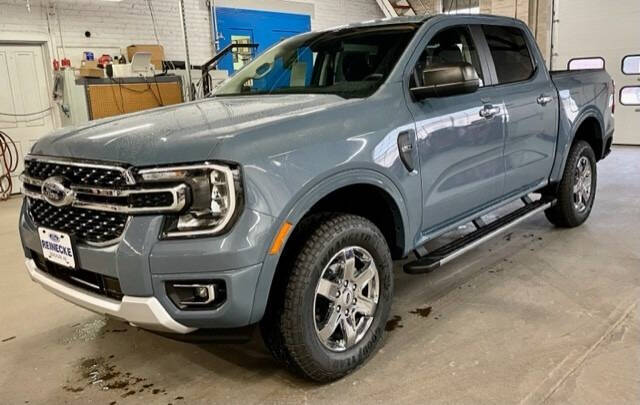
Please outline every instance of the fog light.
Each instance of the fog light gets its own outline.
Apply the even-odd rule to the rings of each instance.
[[[217,308],[225,302],[227,297],[226,284],[224,280],[213,279],[199,279],[197,280],[169,280],[165,281],[165,287],[168,298],[181,310],[209,310]]]
[[[215,288],[214,284],[200,285],[202,284],[174,284],[173,286],[176,290],[180,299],[179,304],[187,306],[192,305],[207,305],[215,300]]]
[[[195,288],[196,296],[199,298],[206,300],[209,298],[208,287],[202,286]]]

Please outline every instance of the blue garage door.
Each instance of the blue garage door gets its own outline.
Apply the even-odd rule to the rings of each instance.
[[[231,43],[258,43],[259,47],[255,52],[248,49],[238,49],[231,54],[224,57],[219,64],[219,68],[227,70],[232,74],[250,60],[252,56],[262,52],[278,41],[297,34],[310,31],[311,20],[309,15],[230,8],[216,8],[218,30],[220,37],[220,50]]]

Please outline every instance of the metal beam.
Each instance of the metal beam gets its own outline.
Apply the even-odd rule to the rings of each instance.
[[[385,17],[389,18],[398,16],[397,12],[388,0],[376,0],[380,8],[383,12],[385,16]]]
[[[188,88],[187,95],[188,101],[194,100],[192,76],[191,75],[191,64],[189,50],[188,38],[186,22],[184,4],[184,0],[178,0],[183,35],[185,51],[185,64],[186,76],[188,84]]]

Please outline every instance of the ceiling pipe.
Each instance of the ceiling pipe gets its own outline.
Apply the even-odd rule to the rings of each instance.
[[[186,21],[185,15],[184,0],[178,0],[179,9],[183,34],[185,53],[185,62],[186,76],[188,84],[187,89],[188,87],[187,95],[188,101],[194,100],[193,87],[191,72],[191,65],[189,49]]]

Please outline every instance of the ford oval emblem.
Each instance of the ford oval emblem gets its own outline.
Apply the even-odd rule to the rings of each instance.
[[[67,206],[73,203],[75,196],[75,192],[69,187],[70,181],[64,177],[60,176],[55,176],[47,179],[42,183],[41,192],[44,199],[50,204],[57,207]]]

